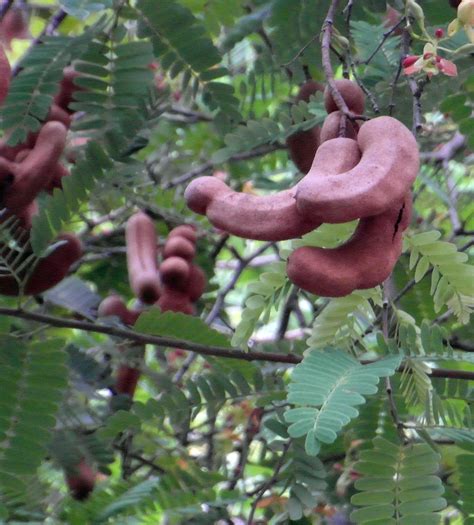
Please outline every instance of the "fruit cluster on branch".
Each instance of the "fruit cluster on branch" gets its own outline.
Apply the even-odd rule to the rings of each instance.
[[[33,254],[29,245],[29,233],[33,218],[38,212],[37,196],[43,191],[51,192],[57,187],[61,187],[61,179],[70,173],[60,162],[66,143],[66,138],[71,119],[68,108],[74,89],[71,78],[75,76],[72,69],[68,68],[46,121],[37,133],[30,133],[25,143],[14,146],[7,145],[7,139],[0,140],[0,208],[2,212],[2,220],[12,216],[16,217],[25,232],[17,241],[19,245],[14,252],[8,244],[0,244],[0,254],[3,260],[13,261],[20,251],[23,262]],[[35,295],[43,292],[59,283],[67,274],[72,264],[82,256],[82,247],[78,238],[70,233],[58,236],[58,246],[47,256],[39,260],[32,270],[29,264],[22,265],[21,261],[15,260],[15,267],[23,267],[19,275],[0,275],[0,293],[6,295]],[[0,45],[0,104],[8,95],[11,72],[8,60]],[[20,290],[20,281],[24,286]]]
[[[287,273],[290,279],[301,288],[322,296],[335,297],[346,295],[357,289],[370,288],[384,281],[390,274],[401,252],[403,231],[408,227],[411,215],[411,187],[419,170],[419,153],[415,138],[401,122],[389,116],[378,117],[359,125],[340,113],[328,89],[325,89],[324,102],[328,115],[321,130],[310,130],[289,143],[290,153],[304,172],[308,165],[304,152],[313,157],[311,167],[301,181],[291,188],[272,195],[260,196],[235,191],[222,181],[214,177],[201,177],[193,181],[184,192],[189,209],[207,217],[214,226],[228,233],[249,239],[272,241],[286,240],[304,235],[324,223],[342,223],[360,219],[357,230],[348,242],[336,249],[298,248],[288,259]],[[360,115],[364,112],[365,98],[360,87],[348,80],[338,80],[336,86],[352,114]],[[321,87],[314,83],[307,83],[300,90],[299,99],[306,99]]]

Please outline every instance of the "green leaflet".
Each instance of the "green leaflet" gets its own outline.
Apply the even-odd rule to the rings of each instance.
[[[355,486],[360,492],[352,496],[351,503],[362,508],[351,513],[351,520],[357,524],[374,523],[400,525],[438,525],[440,521],[439,511],[445,508],[446,500],[442,497],[444,490],[441,479],[436,475],[439,468],[439,455],[425,443],[405,446],[395,444],[380,437],[373,439],[374,449],[362,451],[354,469],[364,476],[355,482]]]
[[[451,308],[461,323],[467,324],[474,305],[474,267],[467,263],[468,258],[467,254],[460,252],[454,244],[439,240],[441,234],[437,231],[429,231],[408,237],[405,241],[410,248],[410,269],[415,270],[415,282],[419,282],[427,273],[430,267],[434,268],[431,277],[431,292],[433,299],[435,311],[438,312],[447,306]]]
[[[364,366],[356,360],[340,350],[311,351],[299,365],[295,367],[288,390],[287,401],[298,406],[285,412],[285,420],[290,424],[288,431],[291,437],[295,438],[306,436],[305,450],[310,455],[317,455],[322,443],[331,443],[336,440],[338,432],[352,419],[358,415],[358,410],[354,407],[365,403],[365,396],[376,393],[380,378],[393,375],[401,362],[401,356],[392,356]]]
[[[60,340],[52,340],[36,343],[24,343],[15,338],[4,337],[0,347],[0,369],[2,373],[0,380],[0,487],[6,489],[21,490],[23,482],[16,476],[34,474],[43,459],[46,452],[45,446],[56,423],[56,415],[68,383],[68,373],[65,365],[66,355],[62,350],[64,342]]]
[[[205,28],[190,10],[174,0],[138,0],[136,7],[140,23],[139,33],[141,37],[149,37],[153,45],[155,56],[159,58],[161,67],[168,72],[173,79],[182,73],[182,90],[191,89],[194,96],[201,86],[203,90],[203,100],[211,110],[217,110],[232,121],[238,122],[241,118],[238,108],[239,100],[235,97],[233,85],[215,80],[228,74],[228,70],[223,67],[217,67],[221,62],[221,55],[207,34]]]

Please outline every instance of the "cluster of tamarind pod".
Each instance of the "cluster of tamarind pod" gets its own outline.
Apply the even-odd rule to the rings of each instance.
[[[133,326],[144,309],[144,304],[157,306],[162,312],[170,311],[179,312],[191,315],[195,313],[194,303],[199,300],[206,286],[205,273],[193,261],[196,251],[196,242],[197,238],[195,228],[189,225],[181,225],[171,230],[161,250],[162,262],[158,264],[159,251],[157,241],[155,227],[152,220],[142,211],[131,216],[127,223],[126,231],[127,264],[130,286],[139,304],[130,309],[122,297],[116,294],[111,295],[102,301],[98,309],[99,317],[117,317],[124,325]],[[96,477],[94,470],[83,458],[75,468],[73,472],[66,475],[66,482],[73,497],[79,500],[85,500],[94,489]],[[121,363],[118,368],[113,388],[114,393],[133,397],[141,374],[139,363]]]
[[[204,291],[206,284],[205,273],[193,261],[196,251],[196,230],[190,225],[181,225],[171,230],[161,251],[162,261],[158,266],[158,247],[154,223],[146,213],[138,212],[131,216],[127,223],[126,232],[127,264],[130,286],[139,303],[137,307],[130,309],[119,295],[111,295],[104,300],[99,307],[98,313],[100,317],[114,316],[119,318],[124,325],[133,326],[143,310],[142,304],[157,306],[162,312],[171,311],[192,315],[196,313],[194,303],[198,301]],[[139,367],[123,363],[118,370],[114,390],[118,394],[123,394],[133,397],[140,375]]]
[[[325,223],[334,224],[360,220],[352,237],[344,244],[334,249],[307,247],[296,248],[287,260],[287,273],[291,281],[299,287],[317,295],[329,297],[345,296],[355,290],[371,288],[381,283],[389,276],[401,253],[403,231],[408,227],[411,217],[411,188],[419,169],[419,152],[415,138],[401,122],[389,116],[377,117],[359,124],[339,112],[330,90],[326,88],[324,92],[324,102],[328,115],[321,129],[308,130],[289,139],[290,153],[300,169],[307,174],[291,188],[272,195],[255,195],[234,191],[224,182],[214,177],[200,177],[191,182],[185,190],[185,198],[190,209],[199,214],[205,215],[214,226],[228,233],[247,239],[278,241],[296,238],[308,233]],[[366,97],[358,85],[349,80],[336,80],[336,87],[352,114],[363,115]],[[322,86],[311,82],[302,86],[298,98],[305,101]]]
[[[57,187],[61,187],[61,179],[69,173],[60,161],[66,145],[66,138],[71,119],[67,109],[72,97],[73,88],[71,72],[66,71],[58,93],[52,106],[46,121],[38,132],[30,133],[25,143],[9,146],[6,139],[0,140],[0,208],[2,212],[1,221],[14,215],[25,232],[17,241],[21,245],[18,250],[12,250],[7,244],[0,245],[0,252],[4,260],[15,260],[15,265],[20,267],[19,261],[14,259],[21,253],[22,260],[26,260],[32,253],[28,246],[29,240],[28,232],[31,228],[33,218],[38,212],[37,196],[43,191],[51,192]],[[33,295],[41,293],[58,284],[67,274],[71,265],[82,256],[82,247],[78,238],[72,234],[63,234],[58,237],[58,246],[47,256],[39,260],[33,269],[25,264],[20,276],[25,281],[24,288],[20,291],[18,275],[0,275],[0,293],[6,295],[17,295],[21,292],[26,295]],[[11,72],[8,60],[0,45],[0,105],[8,95]]]

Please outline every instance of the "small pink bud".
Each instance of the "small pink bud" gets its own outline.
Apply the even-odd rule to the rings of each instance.
[[[405,68],[409,67],[415,63],[419,58],[418,56],[414,55],[410,55],[405,58],[402,63],[403,68]]]
[[[435,32],[435,37],[438,39],[440,39],[444,37],[444,30],[440,28],[437,28]]]

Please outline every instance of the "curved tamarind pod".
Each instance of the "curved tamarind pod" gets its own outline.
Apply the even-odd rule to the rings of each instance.
[[[206,287],[207,281],[204,271],[200,267],[196,265],[192,264],[190,268],[190,273],[187,287],[186,291],[191,302],[196,302],[202,295]]]
[[[127,396],[133,397],[139,380],[142,372],[138,369],[124,365],[122,365],[118,368],[116,381],[114,387],[115,392],[118,394],[129,395]]]
[[[72,264],[76,262],[82,255],[82,245],[78,238],[72,234],[66,233],[58,236],[57,240],[62,240],[66,243],[58,247],[48,256],[40,260],[25,287],[25,294],[30,295],[35,295],[43,292],[53,287],[65,278]]]
[[[161,263],[159,270],[161,282],[169,288],[181,290],[186,286],[190,277],[191,266],[187,261],[180,257],[175,256],[171,256]]]
[[[335,80],[337,88],[349,109],[352,112],[359,115],[363,114],[365,107],[365,95],[361,88],[353,81],[346,79]],[[324,101],[326,110],[328,114],[339,110],[339,109],[334,100],[330,91],[329,86],[327,86],[324,93]]]
[[[157,247],[155,227],[153,222],[144,212],[138,212],[130,217],[127,223],[126,229],[127,262],[130,285],[135,295],[143,302],[148,304],[152,304],[158,300],[161,292],[159,282],[159,276],[157,266]]]
[[[191,225],[181,225],[174,228],[170,231],[168,235],[168,239],[175,237],[183,237],[195,245],[197,239],[196,228]]]
[[[99,306],[98,311],[98,317],[105,317],[114,316],[119,318],[124,324],[133,326],[142,312],[141,310],[129,309],[122,298],[118,294],[113,294],[102,301]]]
[[[11,72],[10,64],[1,44],[0,46],[0,106],[3,102],[8,94],[10,82]]]
[[[74,83],[74,79],[81,75],[71,66],[69,66],[64,69],[63,73],[63,77],[60,83],[60,89],[54,98],[54,103],[65,111],[72,114],[74,110],[69,109],[69,104],[74,101],[74,93],[78,91],[84,91],[84,88],[79,86]]]
[[[291,159],[298,169],[301,172],[305,174],[310,170],[316,151],[320,143],[320,129],[318,126],[306,131],[302,131],[289,136],[286,140]]]
[[[167,239],[163,251],[163,257],[166,259],[173,256],[182,258],[189,261],[192,260],[195,255],[195,247],[194,243],[186,239],[186,238],[176,235]]]
[[[320,128],[317,126],[308,130],[295,133],[287,138],[286,143],[288,147],[291,159],[300,171],[305,174],[310,170],[313,159],[320,142]],[[313,94],[319,91],[324,92],[324,86],[318,82],[312,81],[308,81],[302,85],[296,98],[296,102],[301,100],[308,102]]]
[[[189,315],[194,315],[195,311],[194,307],[189,298],[187,294],[174,289],[171,289],[165,286],[163,290],[163,294],[160,298],[156,304],[160,308],[161,312],[165,312],[169,311],[176,312],[180,312]]]
[[[258,196],[234,191],[222,181],[213,177],[200,177],[192,182],[186,189],[184,194],[188,207],[195,212],[207,216],[210,222],[216,227],[228,233],[248,239],[275,241],[290,239],[300,236],[311,231],[320,225],[322,221],[314,221],[301,216],[297,211],[294,198],[295,189],[286,190],[269,196]]]
[[[327,249],[308,247],[299,248],[290,255],[287,265],[287,274],[291,281],[301,288],[314,294],[326,297],[341,297],[349,294],[355,290],[371,288],[380,284],[390,275],[402,251],[402,232],[409,224],[411,213],[411,194],[408,194],[403,201],[399,201],[394,204],[386,211],[378,215],[362,219],[351,239],[341,246],[334,249]]]
[[[82,245],[76,236],[72,234],[62,234],[57,238],[66,242],[58,247],[49,255],[38,262],[34,269],[25,286],[24,291],[24,295],[37,295],[53,287],[66,277],[69,270],[70,266],[80,258],[82,254]],[[11,296],[15,296],[19,294],[19,289],[16,280],[11,276],[0,277],[0,294]]]
[[[82,459],[79,464],[75,468],[75,472],[70,474],[66,475],[66,481],[72,497],[77,500],[82,501],[86,499],[94,489],[95,484],[96,474],[92,468]]]
[[[357,143],[362,153],[360,161],[356,166],[343,173],[329,174],[325,166],[336,155],[340,155],[341,144],[350,139],[337,138],[323,143],[317,151],[312,168],[306,177],[299,183],[296,193],[296,202],[298,210],[303,216],[329,223],[340,223],[379,214],[391,207],[393,203],[402,200],[417,176],[419,165],[419,155],[417,143],[410,131],[399,121],[391,117],[383,116],[364,123],[361,127],[357,139]]]
[[[340,137],[340,130],[342,114],[340,111],[336,111],[329,114],[326,118],[321,129],[320,138],[320,143],[322,143],[332,139]],[[346,119],[346,129],[345,138],[356,139],[359,127],[356,123],[352,122],[348,119]]]
[[[65,145],[67,130],[61,123],[54,121],[44,125],[40,132],[34,148],[20,163],[14,163],[0,158],[0,181],[8,181],[8,187],[4,190],[2,204],[14,213],[31,203],[42,190],[49,186],[54,175],[54,171]]]

